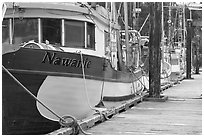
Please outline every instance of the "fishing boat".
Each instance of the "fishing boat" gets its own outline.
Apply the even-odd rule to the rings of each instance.
[[[39,3],[4,3],[6,8],[2,24],[2,134],[45,134],[60,128],[59,118],[68,115],[75,117],[78,120],[84,119],[95,111],[94,109],[97,104],[105,99],[111,101],[113,100],[118,101],[129,99],[141,93],[144,88],[144,76],[140,67],[131,67],[135,69],[129,69],[121,70],[119,61],[123,62],[120,57],[120,46],[122,51],[122,44],[118,43],[118,37],[120,26],[116,23],[110,20],[110,13],[103,7],[96,5],[95,6],[84,3]],[[136,55],[133,60],[138,60]]]

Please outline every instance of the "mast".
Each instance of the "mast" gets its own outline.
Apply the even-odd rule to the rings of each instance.
[[[112,6],[111,8],[112,4],[112,1],[110,4],[110,9],[107,11],[110,11],[109,18],[110,22],[109,23],[110,27],[109,25],[109,36],[110,40],[109,38],[110,41],[109,41],[111,52],[110,54],[111,58],[110,57],[111,61],[112,66],[114,66],[113,62],[114,60],[113,61],[112,50],[113,49],[112,46],[113,46],[112,43],[112,23],[113,25],[112,16]],[[108,4],[109,3],[105,4],[108,5]]]
[[[117,70],[118,68],[117,57],[118,59],[117,50],[117,43],[118,45],[117,40],[117,31],[119,30],[115,29],[114,28],[113,26],[117,25],[116,21],[115,4],[114,2],[110,2],[110,30],[109,28],[110,34],[110,41],[111,55],[111,59],[112,67]]]
[[[122,58],[122,49],[121,45],[120,32],[118,29],[116,32],[117,51],[118,55],[117,53],[118,63],[118,70],[122,71],[125,70],[125,66]],[[113,3],[114,11],[112,12],[115,12],[115,22],[117,26],[118,24],[118,18],[119,16],[122,3],[123,2],[121,2],[119,7],[117,11],[116,7],[116,3],[114,1]]]
[[[134,2],[133,5],[133,29],[135,30],[139,30],[139,15],[141,11],[141,8],[139,8],[139,4],[140,6],[139,2]]]
[[[127,65],[128,66],[132,65],[130,63],[130,54],[129,41],[129,37],[128,33],[129,35],[128,28],[128,13],[127,6],[127,2],[124,2],[124,11],[125,25],[125,43],[127,52],[126,57],[127,61],[126,59]]]
[[[136,20],[137,22],[136,17],[136,2],[133,2],[133,30],[137,30],[136,22],[137,24]]]
[[[108,9],[108,2],[105,2],[105,9],[109,10]]]
[[[183,16],[183,10],[182,5],[179,5],[178,14],[179,12],[178,17],[178,48],[181,49],[182,48],[183,40],[183,18],[182,20]]]
[[[186,79],[191,79],[191,54],[192,46],[191,48],[192,33],[192,19],[191,18],[187,20],[187,36],[186,51]]]
[[[169,14],[168,18],[169,16],[168,21],[168,39],[167,40],[168,44],[167,42],[168,49],[167,53],[168,51],[168,55],[167,62],[170,63],[171,53],[170,55],[170,50],[172,47],[172,25],[171,12],[172,4],[173,3],[169,2]]]
[[[171,22],[172,24],[171,17],[171,2],[169,2],[169,14],[168,18],[169,16],[168,23],[168,47],[170,47],[171,43]]]
[[[185,6],[183,6],[183,44],[185,48],[186,42],[186,33],[185,35],[186,31],[185,18]]]
[[[163,64],[164,66],[164,14],[163,7],[163,3],[162,1],[162,5],[161,9],[162,7],[161,12],[162,12],[161,23],[162,33],[161,31],[162,35],[161,38],[162,52],[162,56],[161,54],[162,60],[162,65],[161,63],[162,67],[162,71],[164,68]]]

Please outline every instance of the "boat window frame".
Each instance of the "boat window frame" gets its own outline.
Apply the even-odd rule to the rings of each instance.
[[[41,35],[41,42],[42,42],[46,43],[46,39],[44,42],[43,39],[44,41],[43,28],[43,21],[44,23],[43,19],[46,20],[50,21],[49,20],[49,19],[53,21],[56,20],[56,23],[58,20],[61,24],[61,25],[58,25],[61,27],[57,29],[60,29],[60,36],[61,34],[60,38],[61,37],[59,42],[54,41],[56,42],[53,44],[53,42],[48,40],[50,45],[51,44],[52,44],[56,46],[61,47],[62,44],[62,19],[60,18],[40,18],[40,23],[41,33],[40,31]],[[49,25],[48,27],[50,27]]]
[[[26,18],[27,17],[23,18],[10,18],[11,20],[10,24],[11,23],[10,27],[11,31],[11,39],[12,39],[11,43],[14,44],[21,45],[25,43],[26,42],[28,42],[34,40],[37,42],[39,41],[38,30],[39,32],[38,27],[38,18],[36,17]],[[21,43],[17,43],[19,42],[15,43],[14,39],[15,41],[15,38],[17,38],[20,36],[16,37],[17,33],[16,35],[15,32],[19,33],[19,32],[15,30],[17,25],[18,24],[15,24],[16,21],[23,21],[23,20],[27,22],[25,23],[27,23],[32,20],[36,21],[33,23],[37,23],[36,26],[37,26],[36,29],[37,27],[36,31],[37,29],[36,35],[35,33],[37,39],[33,39],[36,37],[32,37],[32,39],[25,41],[21,41]],[[23,40],[25,37],[21,35],[20,38],[21,36]],[[35,31],[28,31],[33,33]],[[22,24],[20,23],[20,25],[24,25]],[[13,25],[14,22],[15,25]],[[28,37],[30,35],[29,33]],[[25,27],[24,30],[26,29]]]
[[[9,20],[9,44],[14,44],[14,34],[12,34],[16,31],[13,30],[13,19],[15,23],[15,19],[20,19],[18,18],[4,18]],[[41,40],[41,29],[40,18],[34,18],[36,17],[28,18],[27,18],[26,17],[22,19],[35,19],[37,20],[37,25],[38,27],[37,31],[38,31],[37,33],[38,37],[37,35],[38,39],[37,40],[40,44]],[[23,44],[21,43],[22,44],[17,44],[19,45]],[[15,25],[14,26],[15,28]]]
[[[70,48],[85,49],[86,49],[86,38],[85,40],[86,36],[86,30],[85,25],[86,25],[84,21],[77,20],[65,19],[64,22],[64,36],[65,34],[64,38],[65,37],[64,39],[65,43],[64,47]],[[69,28],[72,24],[74,28],[75,27],[79,27],[80,30],[81,28],[84,33],[81,34],[81,38],[83,38],[82,42],[81,40],[82,44],[78,44],[80,45],[78,47],[72,46],[70,46],[66,45],[67,41],[66,40],[66,34],[67,36],[66,31],[68,26]],[[73,42],[78,42],[76,41],[70,41]],[[79,26],[83,25],[82,26],[82,27]]]
[[[65,47],[65,19],[62,19],[61,22],[61,29],[62,27],[61,32],[61,43],[62,47]]]
[[[69,48],[76,48],[92,50],[96,51],[96,33],[95,24],[91,22],[84,21],[78,20],[74,20],[72,21],[76,21],[83,22],[84,24],[84,43],[83,47],[70,47],[66,46]],[[36,19],[37,21],[37,31],[38,31],[37,33],[38,37],[37,41],[38,43],[42,43],[43,38],[42,21],[44,19],[49,19],[49,18],[37,17],[24,17],[24,19]],[[61,21],[61,36],[60,47],[66,47],[65,42],[65,21],[67,20],[71,20],[69,19],[60,19]],[[16,18],[4,18],[9,20],[9,44],[14,44],[13,31],[12,29],[13,25],[13,19],[18,19]],[[90,42],[91,48],[88,44],[88,26],[89,24],[93,26],[89,27],[94,29],[90,31],[93,31],[93,35],[92,33],[93,38],[91,42],[91,39]],[[51,18],[52,19],[57,19],[55,18]]]
[[[41,18],[38,18],[38,43],[41,43],[42,41],[42,33],[41,22]]]
[[[86,49],[95,50],[96,50],[96,33],[95,24],[89,22],[85,22],[86,24],[86,29],[85,27],[86,31],[86,35],[85,33],[86,39]],[[91,30],[88,31],[88,26]],[[89,35],[90,33],[90,37],[88,37]],[[93,36],[93,40],[92,38]]]
[[[96,30],[95,29],[95,24],[90,22],[78,20],[64,19],[62,19],[62,39],[63,37],[62,43],[62,47],[75,48],[83,49],[94,50],[95,52],[96,48],[96,44],[95,33]],[[66,34],[65,29],[66,29],[65,26],[65,21],[76,21],[84,23],[84,43],[83,47],[70,47],[65,45],[66,42],[65,41]],[[88,24],[94,25],[93,26],[93,30],[91,31],[94,31],[93,37],[94,37],[93,41],[89,43],[93,43],[93,45],[91,49],[88,45],[88,30],[87,32],[88,28]]]

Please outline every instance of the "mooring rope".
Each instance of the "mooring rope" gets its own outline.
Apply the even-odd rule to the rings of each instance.
[[[86,135],[90,135],[90,133],[87,133],[84,131],[83,130],[79,124],[78,125],[77,119],[73,116],[69,115],[61,117],[62,116],[60,116],[48,107],[34,95],[17,79],[14,75],[9,72],[10,71],[3,66],[5,65],[2,65],[3,70],[5,70],[19,85],[32,97],[45,108],[54,115],[59,118],[59,122],[61,126],[69,127],[72,126],[73,132],[75,134],[76,134],[76,130],[74,129],[78,128],[79,128],[79,129],[82,133]],[[66,118],[71,118],[73,120],[74,124],[72,124],[68,123],[65,119],[68,119]]]
[[[135,94],[136,94],[135,90],[134,81],[132,77],[132,83],[131,81],[133,88]],[[137,86],[135,87],[137,88]],[[136,89],[136,90],[137,90],[138,89]]]
[[[138,80],[144,87],[145,88],[147,89],[145,85],[144,85],[140,79],[140,78],[135,77],[137,78],[135,79]],[[133,75],[135,76],[137,76],[136,75],[131,68],[130,68],[128,68]],[[143,75],[142,74],[142,76],[143,76]]]
[[[79,51],[80,56],[81,58],[82,72],[83,79],[84,83],[84,87],[87,101],[87,103],[90,109],[91,108],[92,110],[96,110],[90,105],[90,103],[88,95],[87,85],[86,81],[85,72],[83,60],[83,56],[81,51]]]
[[[147,77],[148,74],[147,74],[141,65],[138,66],[141,68],[143,74],[144,72],[144,75],[148,82],[149,80]]]
[[[83,130],[79,123],[78,123],[76,118],[69,115],[66,115],[62,117],[64,120],[69,119],[67,118],[74,120],[71,122],[67,123],[63,121],[59,120],[61,121],[59,121],[61,126],[64,127],[72,127],[72,131],[73,129],[72,134],[74,134],[75,135],[79,133],[80,130],[84,135],[91,135],[91,133],[88,133]]]
[[[101,117],[103,116],[107,119],[106,113],[105,115],[102,111],[101,111],[97,109],[92,107],[90,103],[88,93],[86,79],[84,66],[83,59],[83,55],[81,51],[77,51],[77,53],[79,53],[81,58],[82,72],[84,83],[84,87],[87,100],[87,103],[90,109],[95,111],[99,113]]]

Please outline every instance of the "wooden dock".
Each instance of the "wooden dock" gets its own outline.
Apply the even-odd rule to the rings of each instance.
[[[202,89],[201,91],[202,85],[202,73],[199,75],[192,75],[193,79],[184,79],[180,84],[176,84],[162,92],[169,98],[166,102],[158,102],[144,101],[121,113],[115,115],[110,119],[91,128],[86,131],[95,135],[155,135],[202,135],[202,101],[201,97]]]

